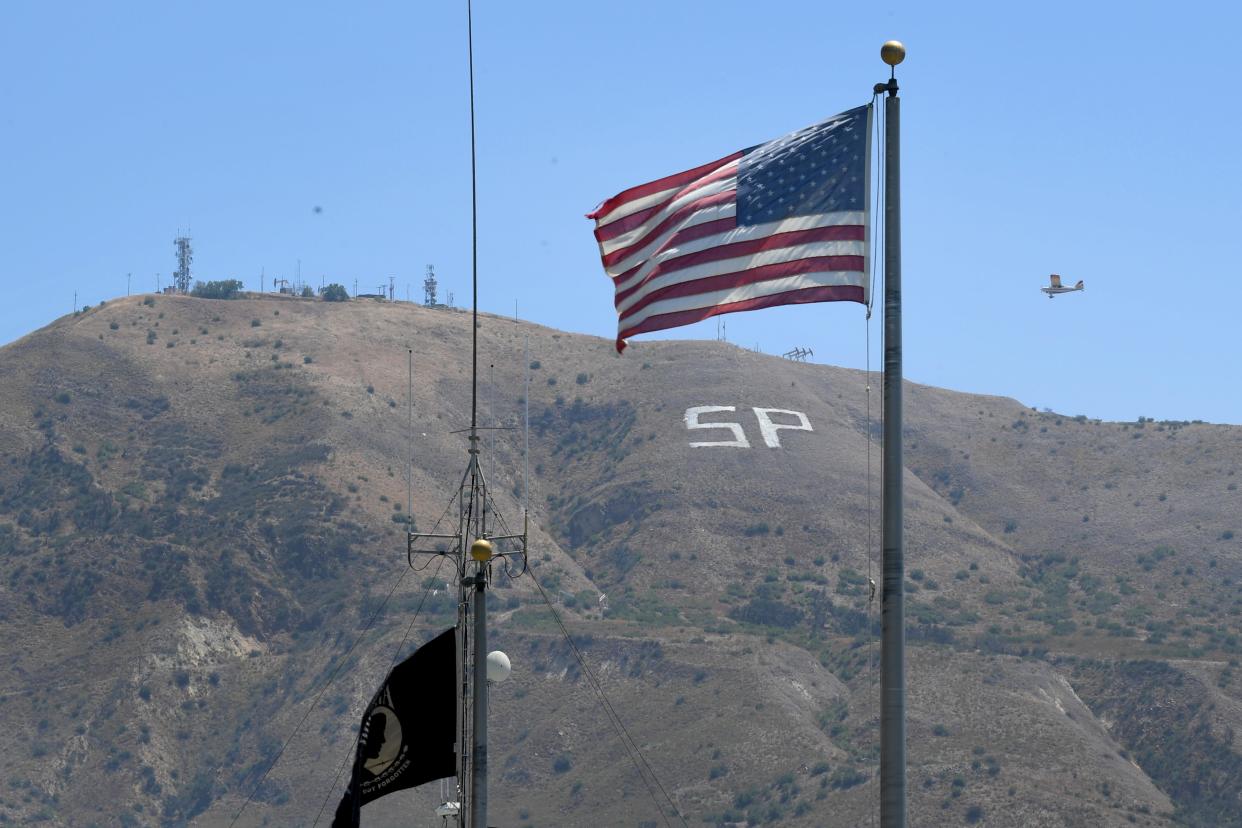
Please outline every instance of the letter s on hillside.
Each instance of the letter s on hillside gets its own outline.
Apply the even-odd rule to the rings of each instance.
[[[690,447],[726,447],[749,448],[750,444],[746,437],[740,424],[733,422],[703,423],[699,421],[700,415],[718,412],[732,412],[736,410],[734,406],[715,406],[710,405],[692,407],[687,409],[684,416],[686,426],[688,430],[705,429],[728,429],[734,436],[735,440],[715,441],[691,442]]]

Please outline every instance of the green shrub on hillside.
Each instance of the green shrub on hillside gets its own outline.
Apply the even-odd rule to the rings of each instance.
[[[192,296],[200,298],[227,300],[237,298],[243,287],[243,282],[234,279],[203,282],[197,281],[191,291]]]
[[[340,284],[333,283],[325,287],[322,292],[322,297],[324,301],[335,302],[348,301],[350,298],[346,289]]]

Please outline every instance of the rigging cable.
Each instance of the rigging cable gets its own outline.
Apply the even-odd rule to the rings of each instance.
[[[275,757],[235,815],[230,823],[230,828],[235,825],[250,802],[260,789],[270,772],[275,768],[286,749],[317,705],[320,699],[335,680],[353,652],[365,637],[409,572],[418,572],[426,568],[418,569],[413,566],[407,555],[407,568],[372,615],[367,624],[337,664],[301,719],[285,741]],[[451,507],[452,499],[430,532],[434,534]],[[420,601],[419,610],[423,607]],[[427,597],[425,592],[423,600]]]
[[[879,268],[877,264],[882,248],[880,244],[881,233],[877,231],[884,226],[885,204],[885,165],[883,161],[883,145],[885,109],[877,104],[882,95],[877,92],[873,94],[873,105],[875,130],[876,192],[873,227],[877,230],[871,240],[870,274],[871,286],[868,296],[869,303],[866,318],[866,364],[867,450],[867,509],[868,535],[867,556],[869,581],[872,577],[875,548],[873,532],[873,519],[874,509],[872,447],[874,440],[871,425],[871,336],[870,328],[871,310],[870,303],[874,301],[874,286]],[[868,684],[874,688],[877,679],[876,668],[876,614],[882,611],[872,599],[869,603],[867,616],[868,628]],[[870,824],[877,824],[880,808],[870,808]],[[881,428],[883,421],[883,409],[881,409]]]
[[[405,470],[405,528],[407,539],[414,526],[414,471],[414,349],[410,348],[410,379],[406,381],[405,392],[406,405],[408,413],[405,428],[406,449]]]
[[[427,586],[416,610],[387,668],[384,673],[385,677],[390,673],[400,657],[414,625],[420,614],[423,606],[434,585],[435,578],[439,573],[445,559],[441,558],[438,562],[437,568],[431,577],[432,583]],[[334,775],[332,783],[327,789],[327,793],[313,824],[317,826],[322,815],[335,790],[342,771],[356,751],[361,729],[359,729],[351,743],[350,749]]]
[[[874,630],[875,588],[873,560],[874,554],[874,506],[872,449],[873,439],[871,404],[872,371],[871,366],[871,317],[880,247],[879,242],[880,232],[873,232],[870,241],[868,304],[865,323],[866,359],[865,374],[866,439],[867,565],[867,574],[870,593],[867,611],[868,655],[868,669],[869,683],[875,683],[875,635]],[[875,139],[874,144],[877,164],[875,208],[871,211],[873,229],[883,224],[884,178],[884,167],[879,158],[881,144],[883,109],[875,105],[880,95],[874,92],[872,101],[874,116]]]
[[[585,659],[539,581],[532,571],[532,579],[570,647],[589,682],[600,698],[603,707],[612,725],[659,811],[666,825],[671,824],[664,808],[643,771],[645,769],[681,823],[688,828],[688,823],[648,762],[609,701],[599,681],[587,664]]]

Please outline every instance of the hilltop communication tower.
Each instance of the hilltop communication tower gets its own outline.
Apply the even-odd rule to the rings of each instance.
[[[177,236],[174,241],[178,263],[178,268],[174,274],[174,286],[176,291],[184,294],[190,292],[191,282],[191,271],[192,253],[191,238],[187,236]]]
[[[426,270],[427,274],[424,281],[424,289],[425,295],[424,304],[429,307],[437,305],[437,282],[434,272],[433,265],[428,264]]]

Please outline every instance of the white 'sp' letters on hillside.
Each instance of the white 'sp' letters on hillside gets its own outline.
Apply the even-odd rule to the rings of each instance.
[[[703,415],[737,411],[735,406],[708,405],[691,407],[685,410],[684,421],[688,430],[728,430],[733,436],[733,440],[691,441],[689,447],[717,447],[750,448],[750,443],[740,423],[728,421],[703,422],[699,419]],[[779,430],[814,431],[807,416],[804,412],[784,409],[754,407],[752,410],[756,418],[765,445],[770,448],[782,448]],[[780,419],[793,418],[795,423],[774,421],[773,415],[777,415]]]

